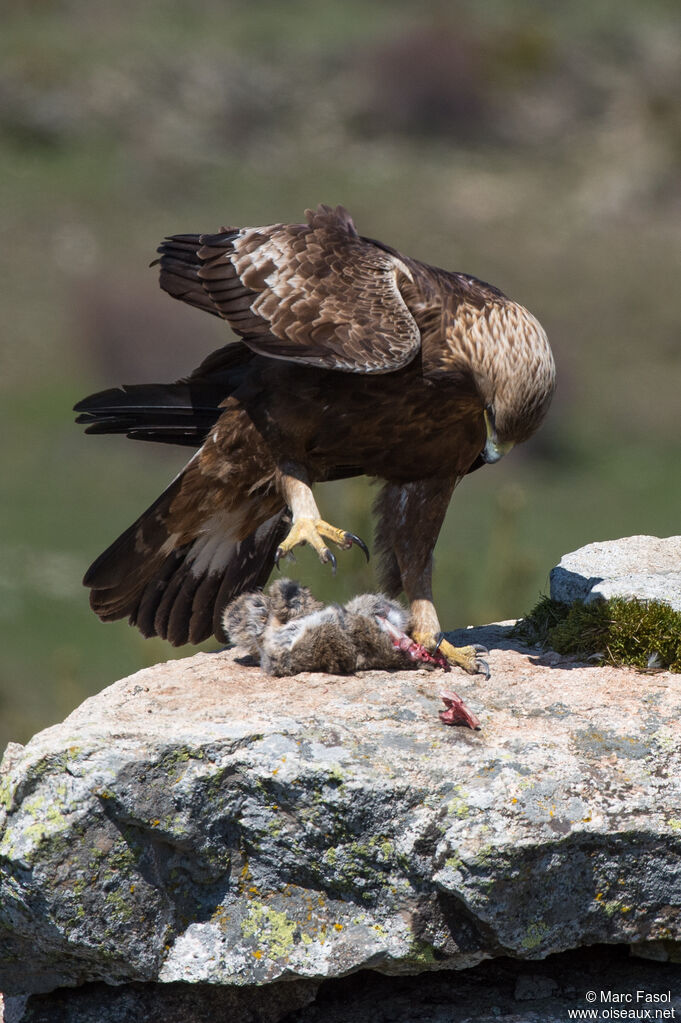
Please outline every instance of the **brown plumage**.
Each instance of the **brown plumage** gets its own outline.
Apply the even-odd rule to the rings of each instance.
[[[75,407],[90,432],[122,432],[132,437],[201,447],[165,493],[95,562],[85,577],[94,610],[105,620],[126,617],[146,635],[162,635],[175,644],[200,641],[213,633],[222,639],[221,611],[240,591],[264,584],[274,561],[301,543],[311,543],[323,561],[335,561],[327,544],[349,547],[359,538],[321,521],[310,487],[316,482],[364,474],[385,480],[377,505],[383,583],[391,597],[404,589],[410,601],[414,635],[432,649],[438,643],[440,628],[430,594],[432,551],[454,487],[468,473],[530,436],[543,420],[554,389],[554,364],[545,334],[532,315],[491,286],[468,275],[447,272],[407,258],[379,242],[360,237],[345,209],[319,206],[303,224],[222,230],[214,235],[173,235],[160,246],[160,285],[174,297],[225,319],[241,339],[212,354],[188,379],[169,385],[140,385],[97,393]],[[472,671],[480,670],[479,651],[442,646],[450,660]]]

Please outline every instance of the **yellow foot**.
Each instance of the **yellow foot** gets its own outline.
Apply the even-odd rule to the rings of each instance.
[[[491,677],[488,663],[481,656],[489,652],[485,647],[477,644],[461,647],[455,647],[439,634],[426,633],[422,634],[414,633],[413,639],[425,646],[428,651],[432,653],[436,651],[444,656],[450,664],[457,665],[467,672],[472,674],[481,673],[487,678]]]
[[[278,567],[280,559],[285,556],[290,555],[294,547],[308,543],[316,550],[322,564],[331,563],[334,574],[336,570],[336,559],[325,541],[334,542],[340,549],[349,549],[354,545],[359,546],[369,561],[369,552],[364,542],[356,535],[333,526],[320,519],[300,518],[294,524],[286,537],[277,549],[275,556],[275,563]]]

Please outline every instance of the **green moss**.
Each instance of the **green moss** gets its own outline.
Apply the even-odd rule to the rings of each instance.
[[[561,654],[588,657],[599,654],[605,662],[614,665],[627,665],[642,669],[652,665],[681,674],[681,614],[661,601],[628,600],[618,597],[586,604],[580,601],[568,604],[543,597],[531,612],[516,625],[515,634],[527,642],[550,648]]]
[[[527,615],[517,623],[513,631],[515,636],[531,645],[546,647],[550,645],[550,636],[554,628],[565,620],[571,605],[543,596]]]

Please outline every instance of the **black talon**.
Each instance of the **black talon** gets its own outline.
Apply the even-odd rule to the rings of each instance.
[[[487,655],[489,654],[489,650],[485,646],[478,644],[474,644],[473,649],[476,654],[480,654]]]
[[[482,670],[479,672],[484,674],[486,681],[490,678],[491,674],[490,669],[488,663],[484,660],[478,658],[478,664]]]
[[[329,548],[325,548],[322,555],[324,564],[330,563],[332,568],[332,573],[335,577],[337,568],[337,560],[334,554]]]
[[[351,544],[356,544],[363,552],[366,558],[367,564],[370,559],[370,553],[368,548],[364,541],[356,535],[346,531],[346,537],[350,540]]]
[[[279,563],[282,557],[286,557],[293,563],[297,562],[292,551],[285,553],[281,547],[278,547],[275,553],[274,559],[275,567],[281,572],[280,564]]]

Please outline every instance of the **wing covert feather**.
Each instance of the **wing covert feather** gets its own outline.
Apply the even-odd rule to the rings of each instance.
[[[346,372],[387,373],[403,367],[415,356],[420,347],[421,333],[400,291],[400,283],[411,280],[411,272],[398,256],[360,238],[348,213],[341,207],[320,206],[315,212],[307,211],[307,224],[226,230],[216,235],[200,236],[198,279],[211,303],[253,350],[267,356]]]

